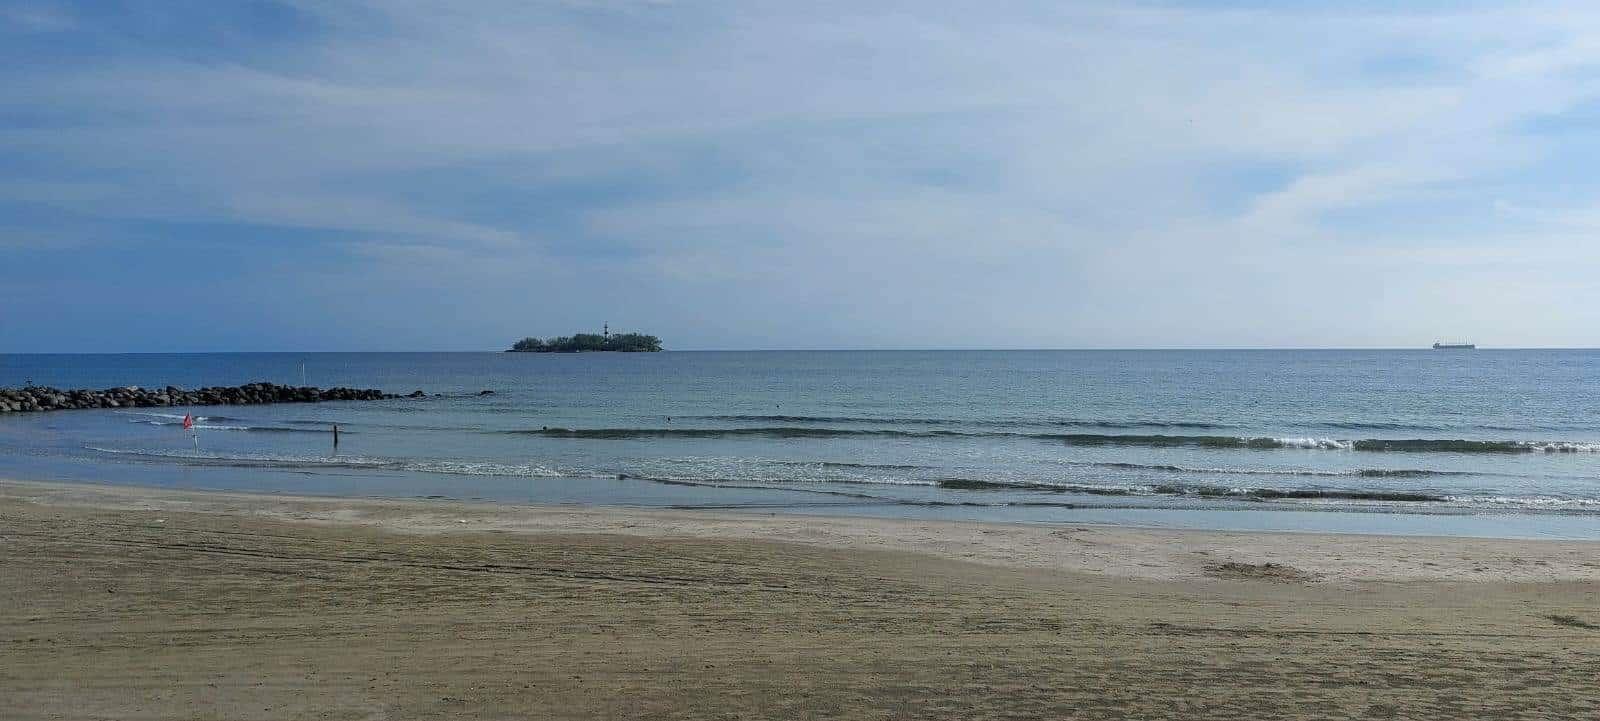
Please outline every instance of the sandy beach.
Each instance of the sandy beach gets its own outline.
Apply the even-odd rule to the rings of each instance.
[[[308,498],[20,482],[0,482],[0,719],[807,718],[1590,718],[1600,713],[1600,543],[1169,531],[1078,525],[1036,526],[601,508],[491,506],[442,501]]]

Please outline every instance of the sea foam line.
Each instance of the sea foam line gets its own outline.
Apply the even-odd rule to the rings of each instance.
[[[324,433],[324,431],[307,428],[302,428],[275,426],[249,426],[207,423],[197,421],[191,427],[196,430],[236,431],[245,432],[294,433]],[[163,427],[173,427],[182,426],[182,420],[130,419],[130,423],[142,424]]]
[[[286,469],[331,468],[407,471],[462,475],[546,478],[595,478],[600,476],[567,473],[536,464],[517,464],[441,459],[391,459],[356,456],[329,457],[285,456],[262,454],[221,454],[202,451],[155,451],[86,446],[88,450],[109,454],[158,459],[205,465]]]
[[[946,439],[977,438],[1019,438],[1086,446],[1197,447],[1263,450],[1282,449],[1416,453],[1435,452],[1458,453],[1563,453],[1600,452],[1600,442],[1442,439],[1362,439],[1354,440],[1314,437],[1255,437],[1219,435],[1046,433],[942,430],[920,431],[897,429],[856,429],[828,427],[774,426],[769,427],[701,428],[585,428],[575,429],[556,427],[498,432],[556,438],[599,440],[683,439],[754,437],[801,439],[871,437]]]

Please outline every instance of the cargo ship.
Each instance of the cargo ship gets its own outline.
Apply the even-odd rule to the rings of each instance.
[[[1472,343],[1458,342],[1435,342],[1432,347],[1434,350],[1471,350],[1476,349],[1476,345]]]

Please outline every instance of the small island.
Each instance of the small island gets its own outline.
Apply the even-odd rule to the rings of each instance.
[[[602,334],[584,333],[546,338],[528,337],[516,342],[507,352],[662,352],[661,340],[656,336],[636,333],[625,333],[611,334],[607,325]]]

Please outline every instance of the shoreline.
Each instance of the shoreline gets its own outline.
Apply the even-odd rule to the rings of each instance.
[[[174,512],[245,516],[310,525],[355,527],[406,534],[489,533],[526,535],[588,533],[667,539],[780,542],[840,550],[894,550],[986,565],[1165,581],[1188,580],[1217,576],[1219,568],[1264,568],[1312,583],[1401,582],[1541,583],[1600,582],[1600,541],[1261,531],[1192,530],[1094,524],[912,519],[605,506],[526,505],[456,500],[313,496],[0,479],[0,500],[111,511]]]

